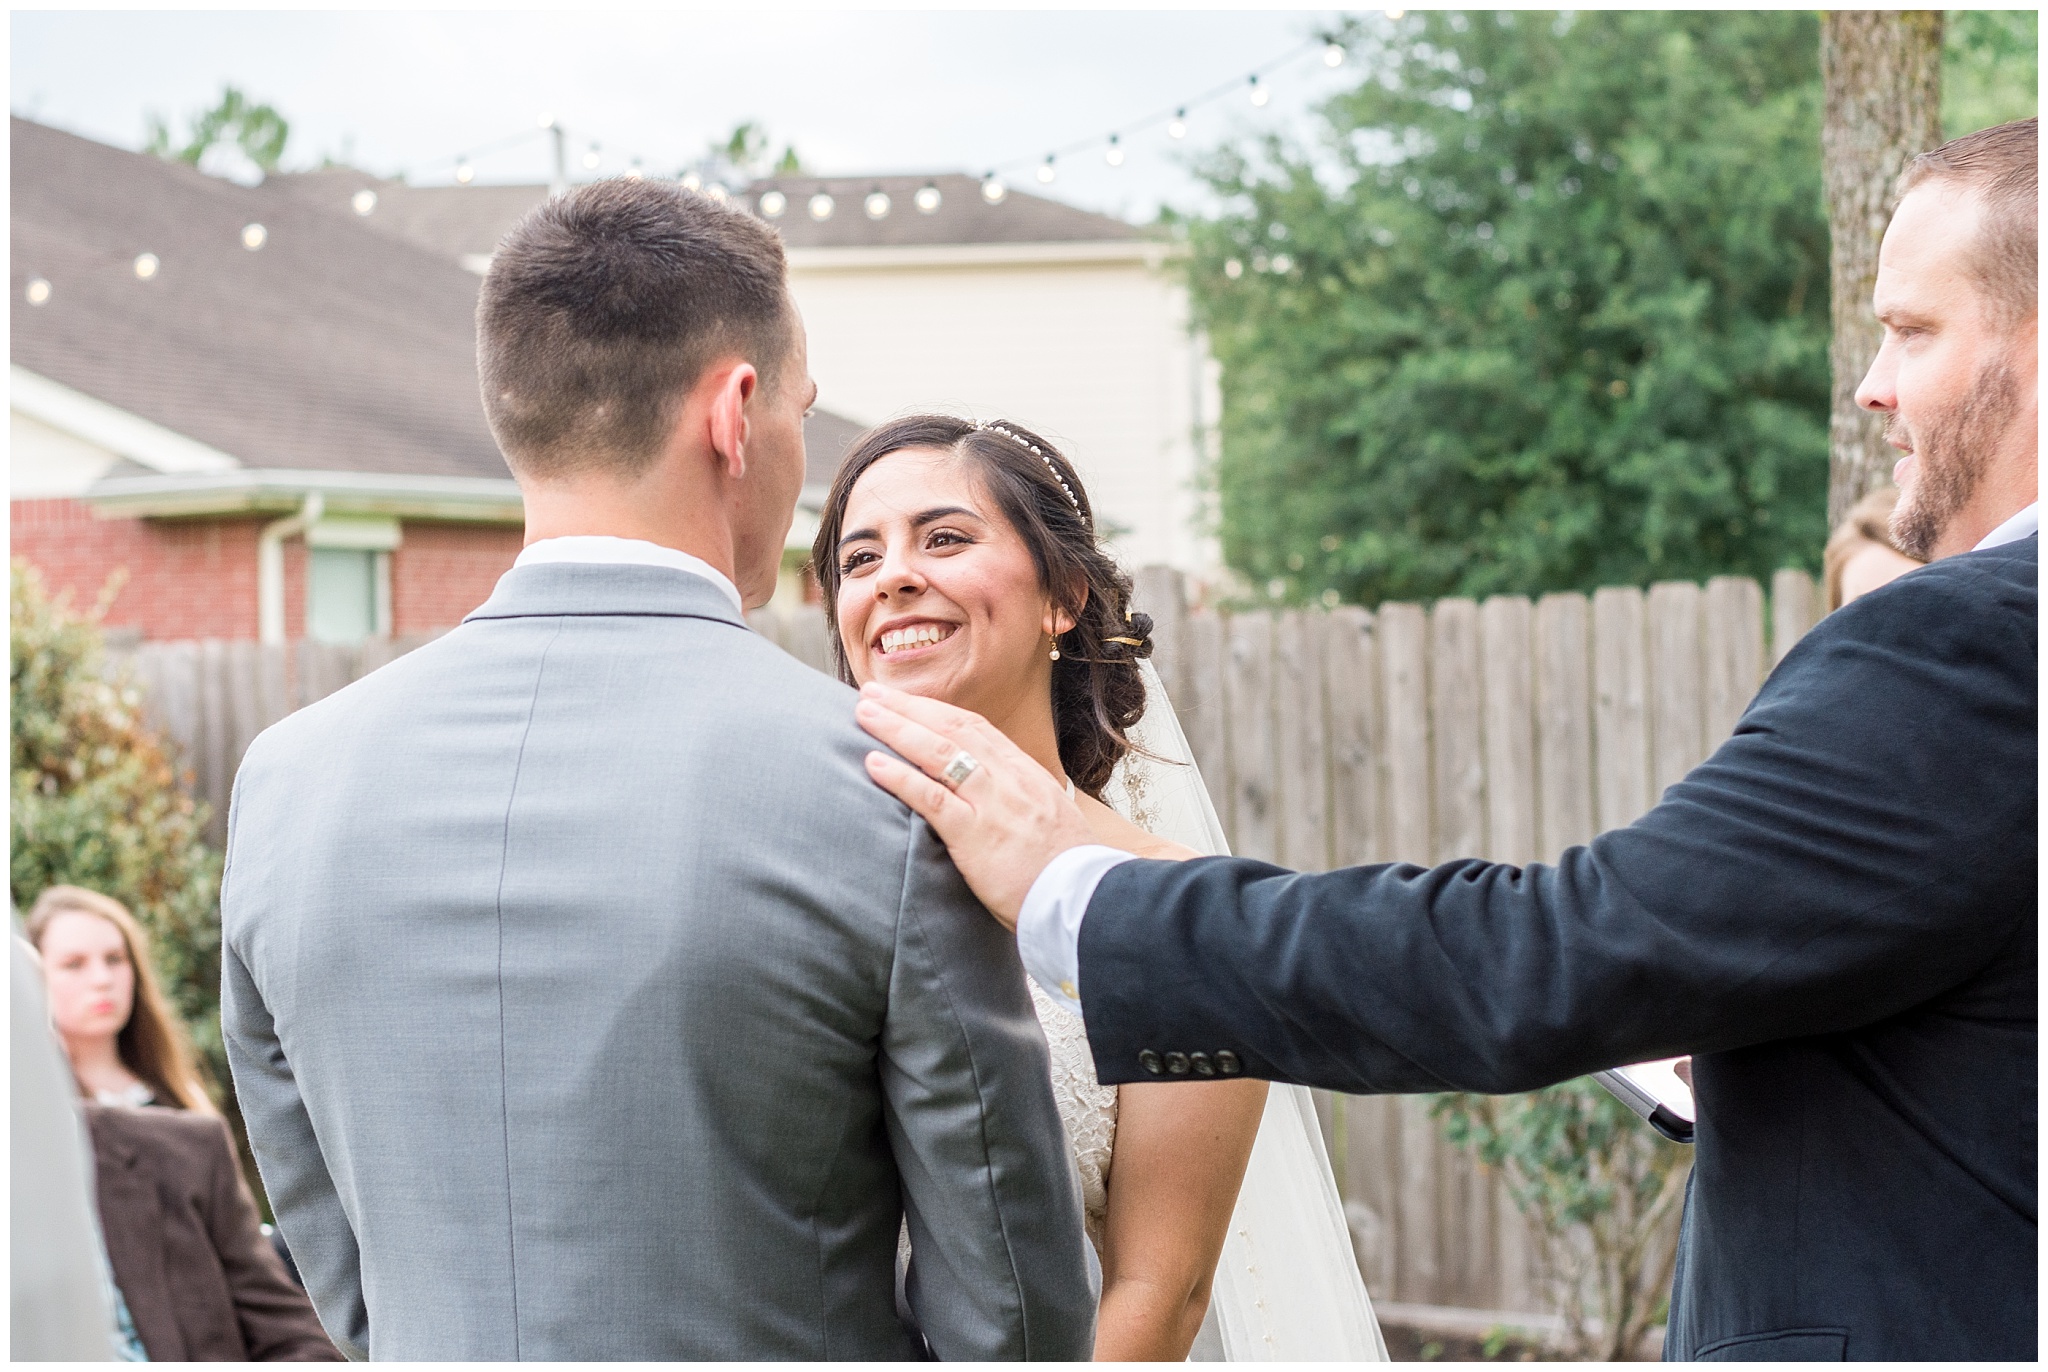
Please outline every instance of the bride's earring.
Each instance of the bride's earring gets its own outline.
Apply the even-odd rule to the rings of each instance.
[[[1056,661],[1060,660],[1061,655],[1055,638],[1049,654],[1049,660]]]

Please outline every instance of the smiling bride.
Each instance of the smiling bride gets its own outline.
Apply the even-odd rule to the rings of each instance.
[[[1221,829],[1172,710],[1148,662],[1150,619],[1130,608],[1131,582],[1098,543],[1091,506],[1077,472],[1049,441],[1020,426],[927,415],[896,420],[868,432],[848,450],[827,502],[813,554],[842,677],[854,685],[873,680],[979,712],[1069,787],[1100,842],[1146,857],[1179,859],[1226,851]],[[1384,1347],[1355,1262],[1335,1185],[1306,1091],[1247,1079],[1230,1053],[1166,1065],[1179,1080],[1100,1086],[1081,1020],[1036,986],[1030,988],[1049,1044],[1054,1091],[1082,1183],[1087,1235],[1101,1259],[1103,1281],[1095,1348],[1096,1360],[1385,1360]]]

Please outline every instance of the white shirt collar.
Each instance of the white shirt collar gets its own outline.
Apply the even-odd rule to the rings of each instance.
[[[744,615],[743,601],[734,583],[711,564],[691,554],[645,540],[599,535],[574,535],[540,540],[526,546],[515,560],[515,567],[560,563],[659,566],[679,570],[708,580],[727,597],[736,611]]]
[[[2036,534],[2039,528],[2038,505],[2037,500],[2003,522],[1975,546],[1974,551],[1997,547]]]

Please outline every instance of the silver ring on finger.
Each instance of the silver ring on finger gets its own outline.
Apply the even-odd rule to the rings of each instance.
[[[951,789],[956,790],[982,765],[964,749],[956,752],[940,773],[941,780]]]

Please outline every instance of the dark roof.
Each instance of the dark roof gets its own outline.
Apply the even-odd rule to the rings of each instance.
[[[352,170],[272,177],[256,189],[239,187],[180,164],[113,148],[21,119],[11,120],[13,363],[262,468],[504,478],[508,473],[483,416],[473,364],[477,275],[391,231],[382,182]],[[815,410],[805,428],[810,460],[806,483],[827,482],[859,424]],[[349,197],[365,187],[379,188],[380,204],[368,218],[354,214]],[[420,223],[448,213],[446,199],[411,202]],[[38,276],[52,283],[47,305],[30,306],[23,292]],[[133,260],[146,251],[160,260],[154,279],[138,280]],[[242,247],[242,230],[256,222],[268,233],[259,251]],[[481,203],[503,188],[480,188]]]
[[[333,213],[271,183],[249,189],[202,175],[191,167],[110,147],[15,118],[11,122],[12,362],[235,456],[251,466],[502,478],[508,474],[483,418],[474,369],[475,276],[444,258],[369,232],[351,215]],[[52,283],[47,305],[26,304],[25,283],[38,276]],[[242,232],[251,223],[263,224],[268,238],[257,252],[243,247]],[[144,252],[160,259],[154,279],[138,280],[132,264]]]
[[[746,188],[738,202],[759,213],[760,197],[772,190],[785,196],[785,209],[770,219],[791,249],[1111,241],[1143,238],[1145,232],[1127,222],[1010,188],[999,205],[987,202],[975,177],[945,173],[940,175],[823,178],[794,176],[767,178]],[[545,200],[550,190],[545,185],[493,185],[410,187],[349,169],[277,176],[268,183],[335,210],[346,210],[358,189],[374,189],[379,199],[364,224],[452,260],[487,257],[522,215]],[[878,220],[865,214],[865,198],[878,189],[890,197],[888,212]],[[939,209],[923,214],[914,203],[917,191],[929,185],[940,193]],[[807,211],[812,197],[822,193],[833,197],[832,214],[820,222]]]

